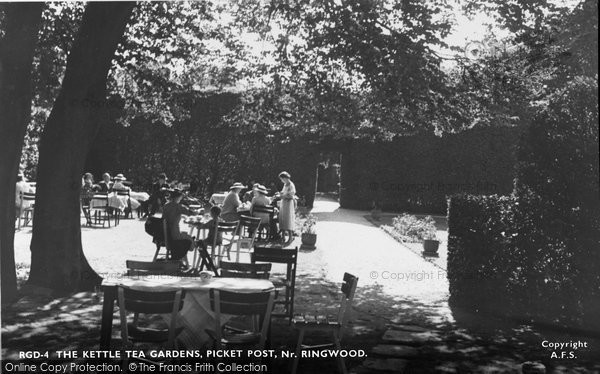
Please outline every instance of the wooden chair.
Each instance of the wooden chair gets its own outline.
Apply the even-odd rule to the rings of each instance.
[[[179,261],[171,261],[151,262],[128,260],[126,260],[127,276],[136,276],[141,277],[155,275],[169,275],[173,276],[178,275],[180,265]]]
[[[81,210],[86,220],[86,225],[91,227],[92,225],[92,221],[90,213],[90,202],[91,200],[90,191],[86,191],[82,189],[80,195],[80,202]]]
[[[296,373],[300,356],[303,349],[319,349],[327,347],[334,346],[336,350],[341,350],[341,345],[342,331],[345,323],[346,311],[353,300],[358,280],[359,279],[355,276],[345,272],[343,279],[343,283],[341,289],[341,304],[337,316],[311,315],[307,314],[294,316],[292,320],[294,328],[299,329],[299,335],[293,363],[292,374]],[[302,344],[306,330],[326,332],[331,332],[333,337],[333,342],[329,344],[314,345],[310,346]],[[343,357],[339,357],[338,365],[342,373],[346,374],[347,371]]]
[[[281,305],[284,311],[274,311],[271,317],[279,317],[288,318],[290,323],[292,322],[294,306],[295,291],[296,273],[298,253],[298,248],[288,249],[256,246],[251,256],[251,262],[254,263],[258,262],[286,264],[286,276],[282,279],[271,279],[280,295],[284,295],[284,299],[276,299],[275,306]]]
[[[90,204],[90,216],[94,215],[93,216],[93,220],[94,224],[99,224],[99,222],[102,222],[102,227],[104,227],[106,222],[110,228],[111,209],[109,205],[108,193],[104,192],[98,192],[94,194],[94,195]],[[98,203],[101,202],[101,204]]]
[[[19,205],[18,230],[22,226],[27,226],[29,222],[33,220],[35,200],[35,193],[25,192],[21,192],[19,195],[20,202]],[[22,219],[24,221],[23,225],[21,223]]]
[[[267,241],[274,235],[278,233],[271,233],[271,222],[274,218],[275,210],[275,206],[253,206],[252,211],[252,216],[256,217],[261,218],[261,223],[259,227],[258,239]],[[268,215],[269,219],[268,222],[263,222],[263,216]]]
[[[166,250],[165,259],[168,260],[172,259],[171,250],[171,235],[168,229],[168,225],[166,219],[163,219],[163,233],[165,249]],[[190,241],[190,247],[187,251],[191,250],[194,245],[194,241]],[[155,255],[155,259],[156,258],[160,250],[160,246],[159,248],[157,244],[157,251]]]
[[[176,338],[183,330],[183,327],[176,327],[177,314],[183,307],[183,301],[185,297],[185,291],[180,289],[171,289],[158,291],[145,289],[136,289],[129,287],[119,286],[117,295],[120,313],[121,335],[124,349],[129,349],[134,343],[141,342],[151,343],[163,345],[171,349],[177,349]],[[167,329],[157,329],[140,327],[138,323],[140,314],[170,314],[171,318]],[[133,323],[128,323],[127,316],[128,312],[134,312]]]
[[[211,308],[215,315],[215,319],[214,330],[208,329],[206,331],[213,340],[216,349],[246,348],[263,349],[267,339],[270,323],[270,317],[276,290],[247,293],[226,291],[215,289],[210,289],[209,295]],[[222,314],[251,317],[251,321],[258,321],[258,323],[254,323],[251,330],[230,329],[226,325],[222,327]]]
[[[236,247],[236,257],[235,261],[239,263],[240,257],[240,253],[243,248],[249,252],[252,248],[257,235],[261,220],[259,217],[252,217],[241,215],[239,222],[237,235],[235,239]]]
[[[220,268],[221,272],[220,277],[244,278],[269,279],[271,269],[272,265],[268,263],[255,264],[249,263],[221,262],[221,266]]]
[[[219,221],[215,227],[215,233],[213,237],[213,242],[211,246],[211,258],[215,259],[219,259],[216,265],[219,266],[220,260],[224,255],[223,255],[226,249],[227,253],[227,257],[229,258],[230,249],[233,244],[239,221],[227,222]],[[218,243],[219,238],[221,239],[221,244]]]

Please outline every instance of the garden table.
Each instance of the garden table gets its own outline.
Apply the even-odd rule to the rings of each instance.
[[[140,192],[130,191],[130,197],[140,202],[149,200],[150,196],[148,193],[144,192]]]
[[[239,278],[212,278],[208,280],[202,280],[198,277],[182,277],[159,275],[142,277],[123,277],[119,279],[105,279],[102,284],[102,289],[104,293],[100,339],[100,350],[110,350],[114,309],[114,302],[117,297],[117,287],[120,285],[156,291],[176,288],[186,290],[186,295],[184,301],[184,305],[177,318],[177,324],[184,327],[184,331],[179,335],[178,340],[188,348],[202,348],[210,341],[210,337],[206,334],[205,329],[212,329],[215,323],[214,314],[210,307],[209,290],[212,288],[222,290],[240,292],[257,292],[275,289],[271,281],[263,279]],[[170,316],[165,315],[165,320],[169,320]],[[222,323],[228,322],[222,319]]]
[[[108,206],[115,209],[124,210],[128,205],[128,196],[118,196],[114,193],[109,193],[106,200],[106,198],[98,198],[95,196],[91,198],[90,205],[90,209],[106,207],[107,203],[108,198]]]

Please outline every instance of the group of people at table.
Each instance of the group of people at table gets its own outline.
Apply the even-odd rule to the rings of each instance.
[[[196,216],[198,212],[182,204],[183,192],[177,189],[168,190],[168,194],[156,194],[156,191],[165,191],[166,178],[162,173],[159,181],[153,188],[153,197],[155,196],[159,203],[152,213],[161,213],[163,219],[166,223],[170,240],[171,260],[181,260],[184,266],[189,266],[187,259],[187,252],[195,246],[205,249],[216,241],[218,245],[222,244],[222,238],[218,236],[216,228],[218,222],[235,222],[239,220],[241,215],[246,214],[261,218],[261,223],[270,225],[270,233],[282,233],[293,235],[295,216],[296,194],[295,186],[291,180],[290,174],[284,171],[279,174],[279,178],[283,184],[282,190],[276,193],[272,198],[268,196],[268,191],[265,186],[257,183],[243,195],[244,203],[239,195],[247,188],[242,184],[237,182],[231,185],[228,192],[220,205],[213,205],[210,209],[210,218],[200,226],[209,233],[203,240],[197,240],[188,233],[180,229],[180,222],[188,216]],[[259,206],[263,207],[277,205],[277,201],[281,203],[275,209],[278,218],[277,222],[268,215],[264,216],[254,212],[254,208]],[[164,205],[160,205],[160,201],[166,201]]]
[[[141,202],[148,200],[150,196],[144,192],[134,192],[127,184],[127,180],[123,174],[119,173],[113,179],[109,173],[102,174],[102,180],[97,184],[94,183],[94,177],[90,172],[84,174],[82,181],[81,197],[82,205],[87,205],[93,207],[95,194],[107,194],[108,204],[111,208],[123,210],[127,209],[132,210],[137,210],[141,207]],[[124,192],[128,195],[120,195],[116,192]]]

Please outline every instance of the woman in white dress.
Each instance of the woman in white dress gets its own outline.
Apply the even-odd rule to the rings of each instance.
[[[280,179],[284,185],[282,191],[276,194],[276,196],[281,199],[281,207],[278,215],[279,219],[279,226],[282,236],[288,236],[290,242],[293,238],[293,234],[295,219],[295,199],[296,191],[294,183],[291,180],[290,174],[284,171],[279,174]]]

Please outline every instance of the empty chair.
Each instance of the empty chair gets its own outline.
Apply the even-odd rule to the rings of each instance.
[[[269,279],[272,264],[268,263],[254,264],[248,263],[244,263],[226,262],[222,261],[220,268],[222,277],[245,278],[265,279]]]
[[[277,289],[280,296],[275,302],[276,309],[272,312],[272,317],[281,317],[288,318],[290,323],[293,317],[295,292],[296,272],[298,252],[298,248],[290,249],[277,248],[256,246],[251,256],[252,263],[260,262],[271,263],[278,263],[286,265],[286,274],[284,278],[280,279],[270,279]],[[281,306],[284,310],[278,310],[277,306]]]
[[[33,219],[35,200],[35,193],[26,192],[22,192],[19,194],[20,202],[19,208],[18,227],[19,230],[21,226],[27,226]],[[23,219],[23,224],[21,223]]]
[[[128,287],[118,286],[118,303],[120,311],[121,335],[124,347],[127,348],[138,342],[144,342],[164,345],[169,348],[176,348],[176,337],[183,331],[183,327],[176,327],[177,314],[182,308],[185,295],[185,290],[177,289],[160,290],[136,289]],[[140,327],[138,323],[140,314],[170,314],[170,319],[168,328],[164,329],[157,329]],[[132,322],[128,323],[128,312],[134,312],[134,317]]]
[[[240,261],[240,253],[242,249],[247,250],[248,252],[252,249],[255,240],[258,233],[258,229],[261,222],[261,219],[257,217],[252,217],[241,215],[239,222],[237,235],[234,240],[236,249],[236,257],[235,261],[238,262]]]
[[[358,280],[358,278],[351,274],[345,272],[341,289],[341,304],[336,316],[314,315],[307,314],[294,316],[292,321],[294,328],[299,330],[298,340],[293,365],[292,374],[296,373],[300,356],[303,349],[318,349],[333,345],[337,350],[341,350],[341,344],[342,330],[345,323],[346,311],[353,300]],[[332,343],[311,346],[302,344],[306,330],[326,332],[331,332],[332,336]],[[339,367],[342,372],[347,373],[345,363],[343,358],[339,356]]]
[[[151,262],[128,260],[126,260],[127,276],[138,276],[161,275],[177,275],[179,270],[180,265],[180,261],[171,261]]]
[[[273,307],[273,301],[275,297],[275,290],[247,293],[226,291],[214,289],[210,289],[210,303],[212,311],[215,313],[215,321],[214,328],[205,330],[213,338],[215,349],[244,348],[263,349],[268,335],[270,319],[270,315]],[[250,316],[252,321],[258,321],[258,323],[254,323],[250,330],[229,329],[226,325],[222,327],[222,314],[238,316]]]
[[[211,246],[211,257],[215,259],[223,257],[226,249],[227,253],[227,257],[229,258],[229,253],[234,240],[238,225],[238,221],[231,222],[227,222],[219,221],[215,227],[215,233],[213,236],[213,243],[206,243]]]

